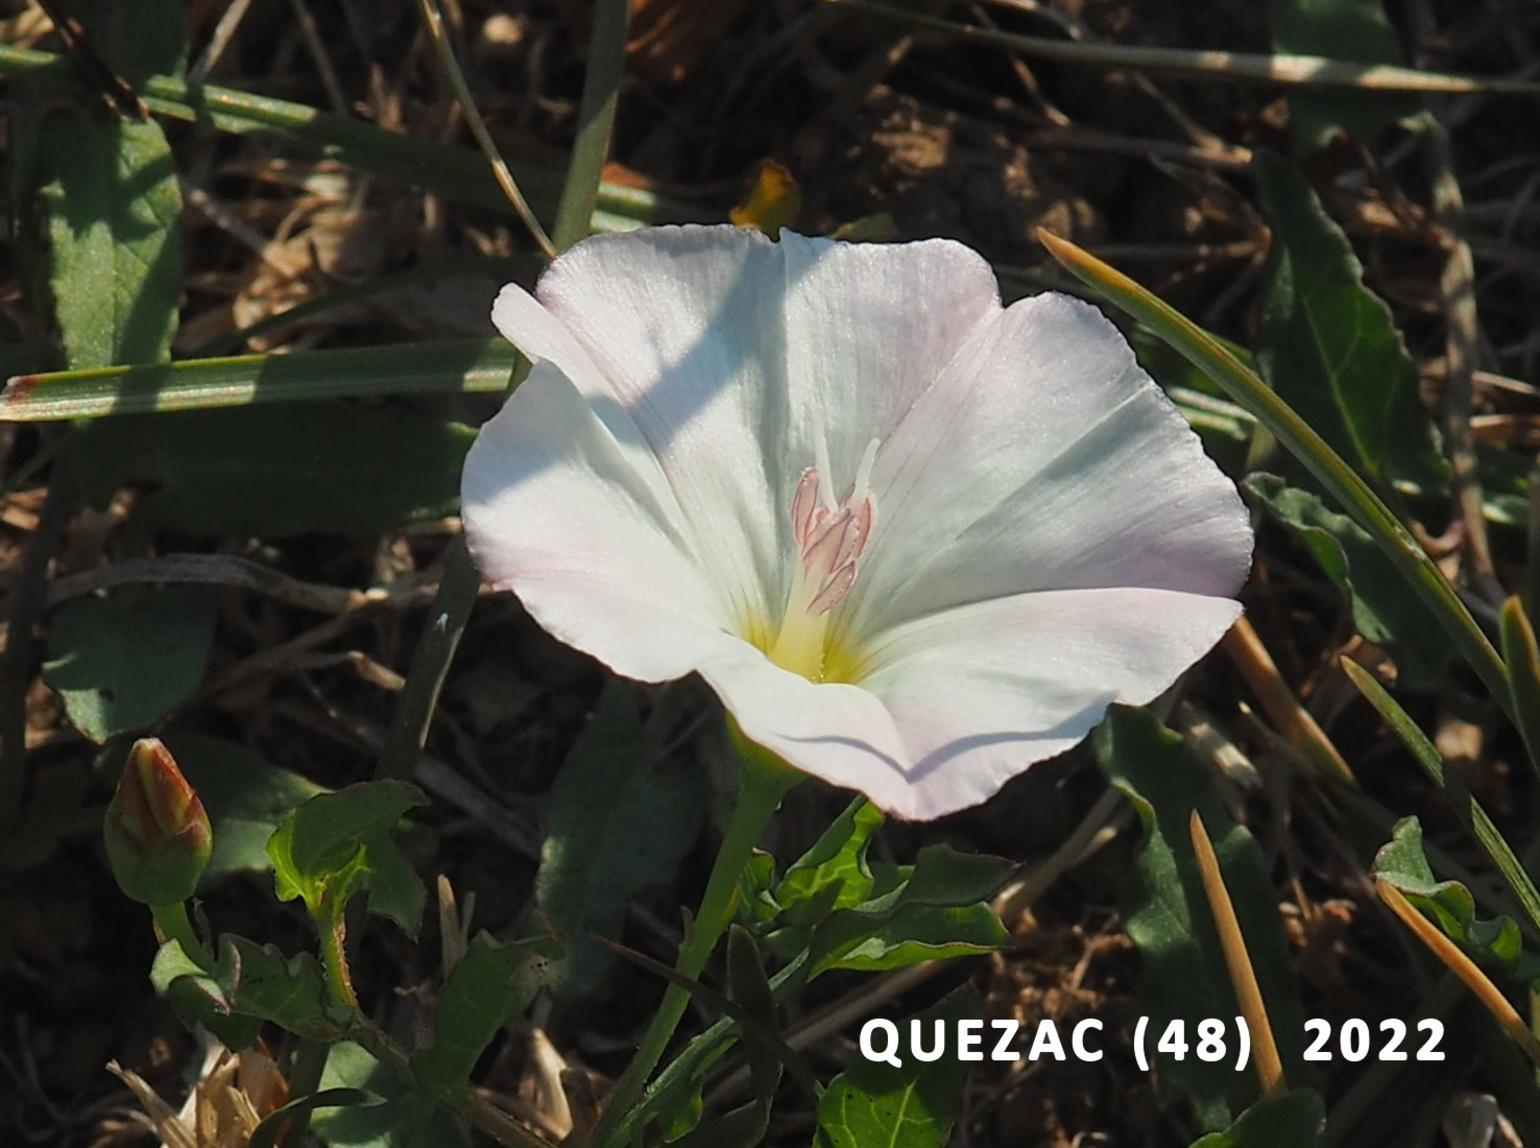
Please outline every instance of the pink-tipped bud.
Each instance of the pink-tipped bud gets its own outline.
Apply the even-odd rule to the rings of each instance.
[[[121,779],[105,814],[104,837],[109,861],[120,888],[130,898],[152,906],[177,903],[191,897],[208,863],[212,847],[212,828],[202,802],[179,769],[170,751],[156,738],[139,739],[130,750]]]

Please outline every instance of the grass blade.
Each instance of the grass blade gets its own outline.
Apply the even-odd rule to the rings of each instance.
[[[192,87],[178,79],[158,75],[147,80],[140,91],[153,114],[177,120],[208,123],[222,131],[238,134],[258,133],[273,137],[301,150],[431,191],[455,201],[480,206],[508,215],[513,210],[479,152],[391,130],[306,105],[212,85]],[[633,224],[695,221],[710,213],[638,188],[603,182],[597,197],[600,218],[618,216]],[[43,79],[62,88],[89,94],[67,59],[58,55],[0,44],[0,76]],[[512,165],[511,170],[536,212],[543,214],[553,211],[560,195],[561,175],[548,169]]]
[[[537,246],[548,259],[554,258],[556,253],[549,236],[533,212],[495,143],[491,137],[455,57],[437,0],[420,0],[420,7],[427,30],[437,52],[443,72],[465,117],[469,127],[505,196],[530,233]]]
[[[1449,771],[1442,756],[1431,741],[1388,691],[1366,670],[1352,659],[1342,658],[1341,666],[1352,683],[1403,743],[1419,766],[1447,796],[1455,812],[1468,826],[1512,890],[1536,929],[1540,929],[1540,893],[1520,861],[1480,803],[1468,792],[1458,776]]]
[[[1513,702],[1519,728],[1526,744],[1531,762],[1540,768],[1540,651],[1535,634],[1520,598],[1515,596],[1507,599],[1500,612],[1500,628],[1502,651],[1509,670]]]
[[[444,556],[444,573],[429,612],[431,623],[419,639],[394,718],[376,766],[376,777],[410,777],[424,745],[438,696],[479,592],[480,579],[462,535]],[[554,242],[561,251],[587,234],[601,188],[624,57],[629,8],[628,0],[601,0],[595,11],[595,22],[581,106],[579,129],[554,228]],[[516,366],[503,377],[508,389],[517,383]]]
[[[502,340],[467,339],[297,353],[290,355],[250,355],[177,362],[24,375],[11,379],[0,394],[0,422],[85,418],[392,394],[502,392],[517,358],[517,352]]]
[[[608,159],[614,120],[625,59],[630,0],[599,0],[594,9],[586,73],[580,108],[578,128],[554,228],[554,241],[558,250],[564,250],[588,234],[599,197],[604,166]]]
[[[1209,79],[1239,79],[1287,86],[1453,95],[1496,93],[1532,95],[1540,91],[1540,83],[1522,78],[1467,76],[1388,65],[1366,64],[1308,55],[1277,55],[1085,42],[1039,37],[956,23],[868,0],[822,0],[824,4],[872,14],[962,40],[1005,46],[1026,56],[1110,68],[1124,68]]]
[[[1076,277],[1101,292],[1108,300],[1149,328],[1220,386],[1231,399],[1246,409],[1315,476],[1346,511],[1370,536],[1407,580],[1510,718],[1515,718],[1507,670],[1500,656],[1441,571],[1374,491],[1298,414],[1215,338],[1128,277],[1067,240],[1039,231],[1039,237],[1055,259]]]

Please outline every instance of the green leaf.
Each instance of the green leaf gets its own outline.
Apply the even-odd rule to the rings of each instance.
[[[901,906],[890,914],[873,918],[850,911],[832,917],[816,932],[813,943],[813,975],[836,969],[887,971],[925,962],[986,954],[1009,946],[1010,937],[989,904],[955,907],[914,904]]]
[[[1397,888],[1446,935],[1479,958],[1497,962],[1518,979],[1531,983],[1540,978],[1540,957],[1524,952],[1522,935],[1516,921],[1506,916],[1485,919],[1477,917],[1475,900],[1469,889],[1458,881],[1438,881],[1425,855],[1420,824],[1416,817],[1407,817],[1396,823],[1391,841],[1381,848],[1374,861],[1373,870],[1376,876]]]
[[[763,1142],[771,1114],[771,1105],[782,1076],[781,1046],[764,1035],[778,1032],[776,1002],[753,937],[742,925],[732,924],[728,936],[728,979],[731,998],[756,1024],[737,1024],[737,1032],[745,1045],[755,1096],[750,1103],[702,1121],[703,1103],[697,1086],[675,1115],[664,1135],[665,1141],[681,1148],[755,1148]]]
[[[100,367],[121,362],[155,362],[168,358],[177,320],[181,293],[180,191],[169,145],[158,123],[130,123],[102,108],[99,97],[74,107],[39,101],[45,108],[37,119],[23,114],[21,131],[36,131],[36,202],[27,209],[43,213],[50,254],[49,282],[69,366]],[[184,69],[187,33],[186,5],[178,0],[140,0],[130,9],[115,0],[60,0],[61,10],[79,21],[99,57],[131,86],[138,87],[153,75],[179,75]]]
[[[1269,0],[1273,48],[1280,53],[1344,58],[1370,65],[1399,65],[1403,61],[1400,42],[1384,11],[1382,0]],[[1293,89],[1288,97],[1295,140],[1310,150],[1325,146],[1339,127],[1368,146],[1379,129],[1422,108],[1420,99],[1407,93],[1351,89],[1327,92],[1304,87]]]
[[[385,1068],[365,1049],[349,1040],[331,1045],[319,1087],[323,1090],[344,1088],[362,1090],[388,1098],[386,1103],[377,1106],[324,1109],[317,1112],[311,1120],[311,1130],[322,1142],[335,1148],[400,1148],[396,1133],[402,1117],[400,1099],[408,1087]],[[467,1140],[457,1121],[441,1109],[430,1121],[425,1138],[436,1148],[464,1148]]]
[[[193,534],[247,534],[273,538],[305,533],[374,534],[419,519],[440,517],[457,509],[460,472],[475,430],[399,409],[379,409],[318,402],[301,412],[270,406],[239,410],[184,412],[171,417],[130,416],[109,425],[137,427],[137,447],[120,472],[123,479],[154,486],[141,511],[165,528]],[[83,457],[86,484],[110,485],[116,475],[90,473],[91,461]]]
[[[1010,940],[990,906],[982,901],[1006,881],[1015,866],[998,858],[961,854],[942,844],[922,850],[913,866],[862,866],[871,878],[871,897],[860,905],[830,913],[813,933],[810,950],[806,930],[781,930],[798,933],[800,944],[792,952],[780,952],[778,935],[766,939],[788,962],[769,979],[776,1000],[793,997],[810,976],[836,969],[894,969],[924,961],[994,952]],[[691,1040],[646,1091],[635,1111],[627,1116],[620,1131],[628,1135],[655,1120],[674,1121],[667,1126],[669,1137],[677,1138],[693,1127],[699,1112],[699,1089],[707,1071],[737,1039],[737,1027],[723,1020]],[[804,905],[832,904],[841,887],[825,883]],[[702,1124],[723,1136],[746,1125],[745,1117],[733,1114],[730,1128]],[[855,828],[857,805],[847,810],[849,826]]]
[[[774,857],[766,851],[755,848],[739,880],[735,915],[743,922],[754,927],[768,926],[781,913],[781,905],[775,900],[774,891],[777,883]]]
[[[704,1099],[703,1094],[704,1080],[703,1075],[690,1080],[679,1088],[680,1101],[674,1104],[664,1103],[658,1108],[669,1116],[662,1129],[664,1143],[673,1144],[690,1134],[701,1124],[704,1113]]]
[[[483,932],[475,937],[444,983],[435,1010],[433,1044],[412,1054],[411,1063],[418,1088],[437,1098],[465,1085],[480,1055],[504,1025],[524,1010],[537,988],[536,964],[550,953],[550,943],[544,940],[502,945]]]
[[[1363,475],[1384,490],[1402,476],[1432,486],[1444,481],[1448,471],[1438,452],[1432,422],[1418,400],[1418,373],[1385,304],[1363,285],[1362,268],[1345,235],[1325,211],[1305,178],[1289,163],[1259,151],[1255,166],[1261,202],[1273,228],[1257,357],[1262,374],[1277,393]]]
[[[711,1028],[694,1041],[659,1078],[645,1098],[650,1101],[665,1093],[668,1099],[660,1110],[650,1105],[626,1107],[619,1121],[626,1128],[646,1110],[670,1117],[670,1137],[689,1130],[699,1110],[700,1073],[735,1039],[734,1028],[726,1025],[729,1018],[738,1033],[746,1033],[752,1042],[751,1059],[761,1060],[772,1056],[796,1078],[808,1096],[816,1096],[818,1085],[804,1059],[781,1039],[776,1026],[766,1021],[762,1004],[759,1013],[708,985],[645,954],[613,941],[608,946],[629,962],[687,992],[699,1002],[726,1015],[726,1019]],[[803,960],[782,970],[767,983],[770,1001],[783,996],[790,998],[802,981],[799,975]],[[743,1123],[736,1118],[728,1123],[741,1135]],[[740,926],[733,926],[751,942],[753,938]],[[741,962],[738,972],[740,987],[744,974]],[[745,961],[741,946],[736,961]],[[680,1072],[681,1062],[692,1066]],[[701,1059],[694,1058],[694,1051],[701,1051]],[[703,1148],[713,1142],[706,1138]],[[759,994],[751,989],[751,999]]]
[[[272,868],[266,845],[273,833],[296,808],[325,789],[295,772],[273,766],[245,745],[195,734],[171,733],[164,738],[183,773],[201,798],[214,829],[213,853],[203,879],[205,883],[239,872],[263,872]]]
[[[1308,553],[1349,602],[1356,630],[1371,642],[1386,649],[1395,660],[1405,685],[1412,689],[1434,689],[1444,682],[1451,651],[1446,640],[1428,628],[1426,610],[1367,532],[1346,516],[1330,510],[1315,493],[1288,485],[1277,476],[1257,472],[1246,479],[1245,488],[1274,520],[1283,526]]]
[[[818,1104],[815,1148],[943,1148],[950,1134],[966,1072],[966,1064],[951,1055],[926,1063],[913,1056],[904,1042],[900,1066],[853,1056],[846,1070],[829,1084]],[[929,1038],[933,1022],[940,1021],[948,1034],[955,1033],[958,1021],[979,1017],[982,1003],[974,992],[967,990],[953,993],[917,1018]],[[900,1025],[900,1033],[908,1032],[908,1025]]]
[[[171,149],[159,123],[130,122],[103,106],[99,96],[73,106],[25,89],[11,126],[17,155],[12,174],[20,201],[17,219],[19,253],[35,296],[49,299],[68,368],[98,368],[121,362],[159,362],[168,358],[178,322],[182,282],[181,197]],[[185,6],[176,0],[147,0],[132,11],[108,0],[73,0],[66,6],[82,21],[93,44],[109,66],[136,85],[153,72],[180,71],[185,38]],[[136,440],[132,428],[102,432],[86,429],[72,442],[71,460],[90,457],[94,474],[110,476],[106,482],[77,473],[81,492],[89,506],[103,507]]]
[[[180,942],[172,940],[162,943],[150,970],[150,982],[157,994],[167,997],[184,1026],[191,1032],[201,1025],[229,1048],[240,1051],[256,1043],[262,1022],[259,1018],[234,1013],[223,989],[215,979],[188,957]]]
[[[613,955],[592,940],[591,933],[611,937],[621,930],[629,902],[643,889],[669,882],[698,836],[705,809],[704,793],[697,771],[680,769],[660,757],[661,740],[656,731],[644,736],[633,686],[613,681],[605,689],[595,713],[564,762],[553,787],[535,895],[542,912],[567,949],[552,969],[552,990],[569,1001],[595,993],[613,966]]]
[[[1189,830],[1189,816],[1196,807],[1209,831],[1241,926],[1288,1080],[1308,1081],[1301,1042],[1304,1020],[1272,885],[1256,842],[1245,828],[1233,822],[1216,796],[1207,769],[1176,736],[1143,710],[1114,705],[1093,738],[1098,762],[1106,776],[1132,802],[1145,831],[1145,840],[1119,891],[1126,930],[1142,953],[1141,1011],[1151,1017],[1151,1030],[1160,1034],[1173,1019],[1183,1019],[1189,1032],[1203,1018],[1239,1013],[1193,852]],[[1210,1131],[1222,1128],[1253,1093],[1254,1081],[1227,1066],[1190,1059],[1162,1064],[1163,1076],[1192,1099],[1199,1123]]]
[[[678,1055],[662,1069],[645,1091],[639,1104],[624,1119],[617,1133],[630,1137],[655,1120],[664,1122],[666,1140],[673,1142],[696,1125],[702,1107],[701,1092],[707,1072],[736,1042],[741,1026],[725,1016],[688,1041]],[[806,979],[807,955],[805,950],[769,979],[776,1001],[784,1002],[794,997]]]
[[[130,85],[139,86],[154,75],[180,76],[185,66],[187,31],[186,5],[179,0],[138,0],[130,10],[116,0],[59,0],[61,10],[79,20],[96,50]]]
[[[332,1108],[377,1107],[386,1103],[383,1097],[371,1091],[353,1088],[328,1088],[305,1094],[284,1104],[264,1117],[253,1131],[246,1148],[273,1148],[279,1135],[294,1115]]]
[[[160,720],[191,695],[201,681],[212,644],[217,611],[217,593],[209,586],[135,587],[119,589],[106,596],[79,599],[65,604],[52,614],[43,678],[62,697],[71,722],[93,741],[102,742],[117,734],[143,729]]]
[[[219,1036],[219,1029],[209,1024],[228,1018],[238,1021],[233,1030],[250,1035],[230,1047],[244,1047],[256,1036],[256,1026],[249,1022],[270,1022],[299,1035],[325,1041],[338,1038],[348,1017],[330,1004],[319,963],[307,952],[288,958],[273,945],[260,946],[245,938],[226,934],[222,939],[219,953],[212,969],[205,971],[187,958],[179,943],[172,941],[161,946],[150,974],[156,991],[170,996],[185,1022],[205,1023]]]
[[[28,421],[190,411],[217,408],[403,394],[504,393],[519,355],[505,340],[458,339],[362,348],[330,349],[279,355],[250,355],[25,375],[10,380],[0,398],[0,421]]]
[[[1204,1136],[1194,1143],[1191,1148],[1310,1148],[1318,1143],[1325,1123],[1324,1107],[1320,1096],[1311,1089],[1298,1089],[1272,1099],[1262,1100],[1246,1110],[1231,1128]]]
[[[987,900],[1002,888],[1019,867],[1014,862],[990,855],[963,853],[944,843],[921,848],[904,884],[868,903],[963,907]]]
[[[322,1040],[336,1039],[341,1033],[344,1016],[330,1003],[320,965],[310,953],[303,952],[287,958],[275,945],[259,945],[242,937],[225,935],[213,974],[232,1014],[258,1018],[305,1037]]]
[[[502,1028],[527,1006],[538,984],[532,963],[549,952],[547,940],[501,945],[482,932],[476,936],[445,982],[435,1007],[433,1043],[413,1053],[410,1061],[414,1079],[410,1094],[404,1099],[405,1126],[413,1132],[404,1138],[410,1143],[440,1101],[465,1087],[480,1056]]]
[[[168,358],[177,320],[181,289],[180,196],[171,150],[159,125],[126,123],[111,115],[56,109],[43,117],[39,130],[37,210],[44,216],[50,255],[48,278],[68,364],[74,368],[104,367],[123,362],[155,362]]]
[[[414,937],[420,921],[425,895],[421,882],[392,839],[392,832],[408,810],[425,803],[416,787],[400,781],[386,780],[353,784],[335,792],[317,794],[295,810],[271,836],[267,848],[274,869],[276,894],[281,901],[303,898],[313,917],[341,912],[354,892],[368,891],[370,912],[388,916]]]
[[[759,1038],[760,1031],[779,1032],[776,1002],[753,936],[739,924],[729,926],[727,953],[728,986],[731,998],[759,1025],[740,1025],[740,1033],[748,1058],[757,1101],[764,1116],[758,1131],[762,1134],[769,1121],[770,1106],[780,1082],[782,1068],[779,1047]]]
[[[858,797],[835,820],[806,853],[789,867],[774,892],[775,902],[788,909],[812,899],[826,887],[834,886],[838,889],[830,908],[849,908],[864,901],[872,888],[872,876],[866,861],[866,853],[872,835],[886,819],[881,811],[864,798]]]
[[[325,876],[349,863],[362,843],[378,833],[391,831],[408,811],[425,803],[420,793],[413,786],[396,780],[357,783],[337,791],[315,796],[298,809],[283,825],[282,861],[276,858],[282,876],[307,883]]]
[[[705,1119],[668,1142],[679,1148],[758,1148],[764,1143],[768,1113],[755,1101],[718,1116]]]
[[[873,971],[893,969],[924,961],[983,954],[1007,945],[1010,937],[986,900],[1005,883],[1016,866],[998,858],[960,853],[943,844],[922,848],[913,867],[892,871],[888,882],[874,881],[876,895],[859,906],[834,912],[816,928],[811,942],[812,976],[837,968]]]

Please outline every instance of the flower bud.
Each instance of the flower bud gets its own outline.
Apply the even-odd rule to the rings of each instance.
[[[212,828],[201,800],[180,771],[170,751],[156,738],[138,740],[129,752],[124,771],[105,816],[104,837],[109,861],[119,886],[128,897],[152,906],[176,903],[191,897],[209,860],[212,847]]]

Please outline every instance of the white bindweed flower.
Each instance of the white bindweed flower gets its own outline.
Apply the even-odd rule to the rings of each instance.
[[[1165,689],[1233,624],[1252,544],[1240,498],[1112,325],[1089,304],[1047,293],[1002,308],[988,263],[955,241],[857,245],[722,227],[684,227],[589,239],[556,260],[533,296],[509,285],[492,311],[498,329],[536,364],[527,379],[481,432],[465,464],[462,508],[473,556],[492,585],[515,591],[542,627],[628,677],[654,682],[700,673],[750,738],[803,771],[862,792],[897,816],[928,819],[984,801],[1017,773],[1080,742],[1112,702],[1145,704]]]

